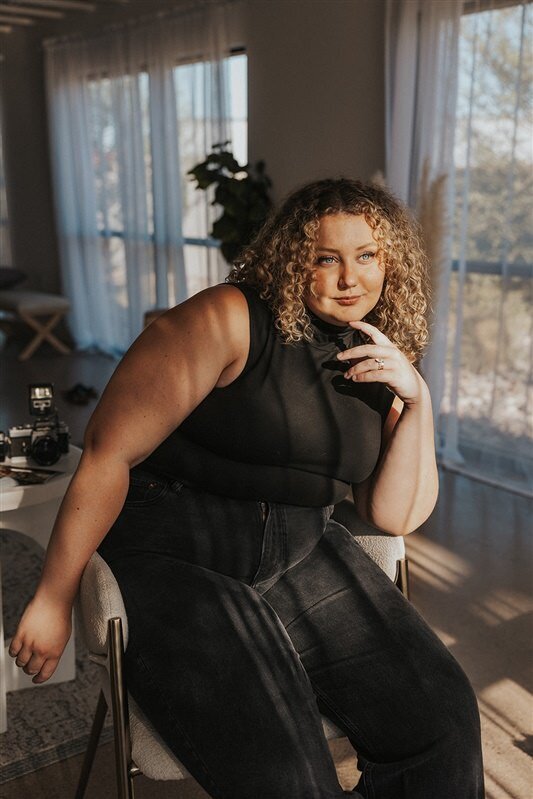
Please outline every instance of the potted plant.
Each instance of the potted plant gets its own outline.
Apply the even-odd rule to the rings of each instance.
[[[267,190],[273,185],[266,174],[264,161],[259,161],[253,166],[249,164],[241,166],[228,148],[230,141],[213,145],[213,151],[204,162],[198,164],[188,172],[197,182],[196,189],[207,190],[211,185],[215,185],[214,199],[211,204],[222,206],[222,214],[213,224],[210,235],[221,242],[221,252],[226,261],[231,264],[238,258],[243,249],[252,239],[265,220],[272,203]]]

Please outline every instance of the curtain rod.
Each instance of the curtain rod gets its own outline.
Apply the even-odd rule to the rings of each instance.
[[[464,0],[463,5],[463,13],[464,15],[488,11],[499,10],[508,7],[531,4],[532,0]]]
[[[219,6],[232,5],[247,2],[247,0],[187,0],[169,9],[160,9],[152,13],[103,25],[98,31],[92,31],[88,33],[71,33],[43,39],[41,43],[43,48],[62,43],[89,40],[98,38],[107,33],[117,32],[146,25],[159,19],[168,18],[172,19],[187,15],[200,9],[212,6]]]

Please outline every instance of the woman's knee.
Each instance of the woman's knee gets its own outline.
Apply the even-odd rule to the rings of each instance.
[[[477,699],[472,684],[461,666],[449,651],[445,649],[425,680],[426,712],[430,728],[437,737],[450,743],[459,743],[463,749],[469,746],[479,747],[479,713]]]

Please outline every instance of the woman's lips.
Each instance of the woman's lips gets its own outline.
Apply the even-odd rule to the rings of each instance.
[[[339,298],[334,298],[337,303],[341,305],[347,305],[347,306],[355,304],[359,300],[365,295],[360,295],[356,296]]]

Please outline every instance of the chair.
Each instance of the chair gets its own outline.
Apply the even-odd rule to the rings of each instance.
[[[190,775],[159,736],[133,699],[128,695],[123,668],[123,656],[128,638],[128,621],[119,587],[110,568],[98,553],[94,553],[84,571],[77,600],[77,617],[81,622],[90,658],[102,668],[102,685],[76,793],[74,799],[83,799],[99,739],[108,708],[112,709],[115,746],[115,755],[118,799],[134,799],[133,778],[140,774],[159,780],[180,780]],[[404,594],[408,596],[408,571],[403,537],[382,535],[354,535],[368,553],[397,584]],[[336,506],[335,518],[343,524],[350,523],[350,530],[360,531],[362,524],[356,514],[353,503],[346,501]],[[323,718],[324,733],[327,739],[342,738],[346,735],[328,720]]]
[[[70,309],[70,303],[66,298],[58,295],[16,290],[0,291],[0,310],[9,312],[14,318],[18,318],[37,334],[19,355],[19,360],[24,361],[30,358],[43,341],[48,341],[55,349],[63,354],[67,354],[71,351],[64,343],[60,341],[52,331]],[[49,317],[44,321],[40,321],[38,317]]]

